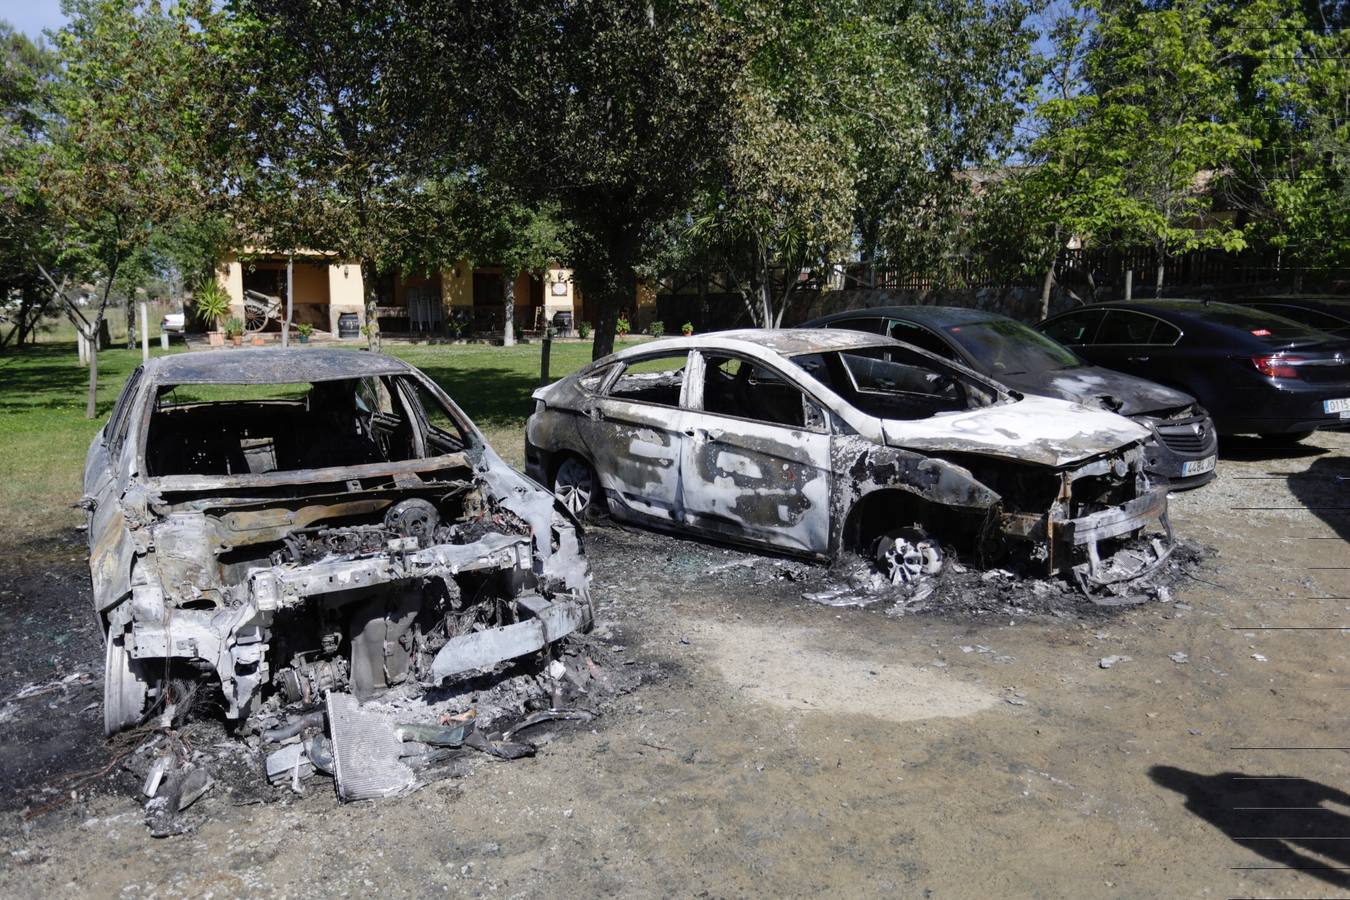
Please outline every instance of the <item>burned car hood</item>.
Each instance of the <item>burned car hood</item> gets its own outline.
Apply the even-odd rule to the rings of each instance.
[[[1059,467],[1106,453],[1146,438],[1150,432],[1117,414],[1053,398],[1028,396],[1023,399],[974,410],[939,414],[923,420],[882,420],[882,431],[887,445],[931,452],[962,452]]]
[[[1194,398],[1185,393],[1136,376],[1096,366],[1081,366],[1060,371],[996,376],[999,381],[1021,392],[1047,397],[1053,397],[1130,416],[1173,410],[1193,404]]]

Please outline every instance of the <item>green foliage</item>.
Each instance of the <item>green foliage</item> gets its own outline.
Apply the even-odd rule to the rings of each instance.
[[[314,332],[314,328],[312,324],[308,323],[300,323],[297,327],[297,332],[301,337],[308,338],[312,336]]]
[[[222,319],[229,314],[229,296],[214,279],[201,284],[194,296],[194,303],[197,316],[210,326],[217,326]]]
[[[685,336],[691,336],[694,332],[694,327],[692,323],[687,321],[681,327],[681,333]]]
[[[615,331],[618,336],[625,336],[629,334],[631,330],[631,325],[626,316],[621,316],[616,320],[615,327]]]
[[[578,335],[581,339],[585,340],[590,338],[592,333],[592,325],[588,322],[584,321],[579,323],[577,329]]]
[[[657,320],[650,323],[647,329],[647,333],[653,337],[660,337],[664,335],[664,322]]]
[[[222,329],[226,337],[232,338],[243,335],[244,330],[244,323],[237,318],[233,317],[225,321]]]

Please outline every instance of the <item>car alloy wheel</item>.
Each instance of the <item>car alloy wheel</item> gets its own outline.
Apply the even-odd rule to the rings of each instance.
[[[556,496],[573,515],[579,518],[592,513],[592,504],[597,492],[596,478],[590,466],[576,457],[567,457],[560,465],[555,476],[553,488]]]
[[[908,584],[924,576],[936,575],[942,568],[943,555],[937,542],[930,539],[920,528],[903,528],[885,535],[878,541],[875,558],[879,571],[894,585]]]

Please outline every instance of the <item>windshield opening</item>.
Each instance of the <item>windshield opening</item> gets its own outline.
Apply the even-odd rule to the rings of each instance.
[[[1005,319],[987,321],[950,326],[946,329],[953,339],[994,376],[1042,373],[1081,367],[1083,362],[1069,350],[1048,337],[1017,321]]]
[[[194,384],[161,386],[157,392],[145,444],[146,472],[152,477],[180,475],[232,476],[408,461],[462,450],[469,444],[469,430],[421,384],[400,376],[375,376],[345,380],[261,385]]]

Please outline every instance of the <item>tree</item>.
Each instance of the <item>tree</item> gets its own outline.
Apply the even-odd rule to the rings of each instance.
[[[868,263],[879,258],[949,280],[962,254],[970,210],[978,204],[977,189],[990,171],[997,172],[1017,145],[1016,128],[1045,67],[1033,48],[1038,35],[1032,16],[1044,6],[1043,0],[919,0],[911,4],[892,4],[888,17],[892,24],[888,53],[900,61],[881,70],[885,92],[918,114],[903,142],[871,139],[861,142],[863,154],[855,217],[861,258]]]
[[[1212,182],[1234,163],[1250,142],[1232,116],[1231,71],[1215,38],[1215,8],[1203,0],[1181,0],[1151,9],[1123,0],[1109,0],[1095,9],[1098,21],[1084,68],[1092,94],[1084,100],[1092,104],[1090,121],[1107,151],[1108,178],[1119,178],[1121,197],[1119,208],[1121,237],[1151,243],[1157,258],[1155,291],[1161,293],[1167,256],[1176,251],[1204,248],[1243,249],[1244,233],[1230,221],[1213,217]]]
[[[356,4],[335,0],[238,0],[228,4],[207,39],[217,59],[214,91],[221,101],[217,129],[229,139],[221,150],[235,195],[233,214],[252,242],[274,250],[317,249],[359,261],[364,281],[367,325],[371,349],[379,350],[377,276],[407,256],[399,241],[415,233],[454,240],[456,226],[437,216],[442,208],[422,194],[434,145],[443,170],[461,169],[455,136],[463,124],[460,99],[474,87],[455,68],[457,41],[435,36],[439,17],[453,18],[450,12],[391,0]],[[429,78],[436,64],[443,81]]]
[[[794,299],[804,271],[822,272],[849,252],[866,155],[899,159],[914,142],[918,110],[903,86],[915,76],[906,59],[895,57],[892,23],[872,13],[871,3],[847,0],[819,4],[794,0],[754,0],[732,7],[738,31],[746,36],[746,64],[735,80],[731,103],[732,118],[728,151],[720,161],[715,184],[703,194],[693,214],[691,230],[697,255],[712,262],[737,287],[752,321],[764,327],[778,327]]]
[[[1235,125],[1250,139],[1220,183],[1227,203],[1244,217],[1250,239],[1278,249],[1284,262],[1294,268],[1296,284],[1301,284],[1303,273],[1344,265],[1350,260],[1350,66],[1350,32],[1344,26],[1345,5],[1294,0],[1261,0],[1232,4],[1226,15],[1216,18],[1217,39],[1233,76]]]
[[[40,253],[48,268],[54,265],[44,239],[52,224],[49,209],[37,188],[37,165],[50,113],[50,85],[58,68],[53,52],[44,44],[36,44],[0,21],[0,174],[0,260],[0,319],[12,326],[0,336],[0,349],[12,341],[20,345],[31,335],[54,299],[33,263],[33,253]]]
[[[33,202],[51,210],[50,225],[30,246],[30,261],[61,300],[92,348],[86,418],[96,416],[98,340],[115,284],[127,263],[147,249],[160,227],[206,205],[207,189],[192,163],[201,108],[196,76],[202,65],[192,37],[198,31],[184,10],[163,10],[158,3],[133,0],[72,0],[66,7],[71,21],[55,35],[61,75],[52,84],[50,115],[32,146],[31,163],[18,176],[32,193]],[[92,320],[84,317],[63,287],[75,279],[99,284]]]
[[[619,309],[635,300],[637,270],[659,253],[668,222],[688,209],[696,191],[705,184],[726,143],[728,91],[738,54],[733,34],[711,0],[651,0],[644,4],[613,0],[565,4],[540,0],[516,0],[473,8],[461,18],[446,16],[428,24],[434,39],[458,50],[435,56],[439,82],[447,84],[465,76],[464,65],[472,65],[473,114],[466,128],[474,143],[475,170],[486,180],[508,185],[512,195],[556,203],[559,218],[567,223],[564,260],[573,267],[577,284],[596,313],[593,353],[597,358],[611,352]]]

